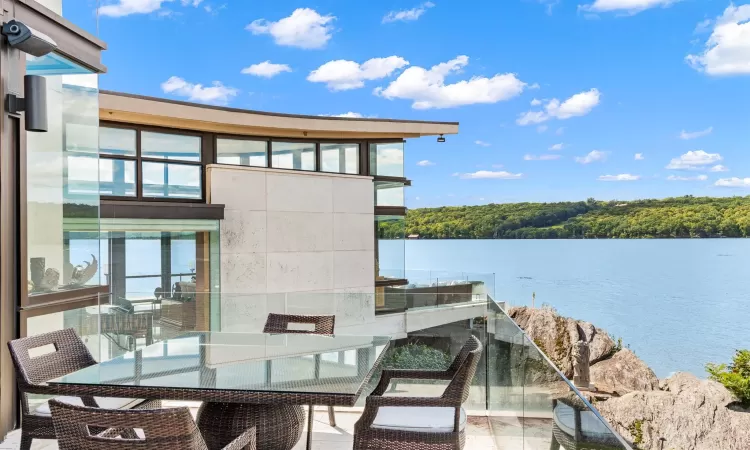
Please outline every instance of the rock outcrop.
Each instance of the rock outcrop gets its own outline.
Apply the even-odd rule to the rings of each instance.
[[[553,308],[547,308],[511,307],[507,313],[557,366],[568,378],[573,378],[573,370],[574,358],[572,354],[573,343],[582,340],[588,343],[590,353],[589,362],[593,364],[610,356],[615,348],[615,343],[604,330],[597,328],[590,323],[560,316]]]
[[[659,380],[653,371],[629,349],[622,349],[609,359],[594,364],[590,370],[591,380],[598,390],[622,396],[633,391],[651,391],[659,389]]]
[[[732,406],[734,399],[730,392],[717,382],[699,379],[689,373],[679,373],[662,381],[659,390],[645,391],[634,391],[621,397],[616,397],[596,404],[597,409],[620,434],[640,449],[649,450],[673,449],[678,450],[750,450],[750,412]]]

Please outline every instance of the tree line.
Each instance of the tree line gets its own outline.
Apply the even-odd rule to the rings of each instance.
[[[476,206],[463,206],[414,209],[407,212],[406,229],[396,223],[382,224],[379,231],[380,238],[399,238],[406,234],[432,239],[572,239],[617,238],[697,238],[750,237],[750,196],[721,198],[685,196],[673,198],[626,201],[599,201],[592,198],[578,202],[492,204]]]

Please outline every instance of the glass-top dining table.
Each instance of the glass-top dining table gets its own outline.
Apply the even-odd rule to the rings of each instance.
[[[303,405],[336,406],[354,406],[378,367],[390,343],[390,336],[364,336],[202,332],[191,332],[80,370],[49,382],[61,395],[202,401],[196,422],[210,448],[221,448],[252,426],[256,427],[258,448],[289,450],[300,440],[304,423]]]

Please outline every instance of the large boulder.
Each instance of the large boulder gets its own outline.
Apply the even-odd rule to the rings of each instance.
[[[732,404],[735,400],[729,391],[720,384],[709,380],[701,380],[689,373],[679,373],[661,382],[661,390],[635,391],[618,398],[613,398],[596,404],[597,409],[621,435],[639,449],[652,450],[672,449],[677,450],[750,450],[750,411],[741,410]]]
[[[593,364],[611,356],[616,344],[605,331],[594,326],[590,323],[560,316],[553,308],[512,307],[508,310],[508,314],[526,333],[569,379],[573,377],[573,358],[572,353],[573,343],[582,340],[589,344],[590,356],[588,361]]]
[[[598,390],[609,392],[621,396],[633,391],[652,391],[659,388],[659,380],[653,371],[629,349],[621,349],[611,358],[594,364],[590,370],[591,380]]]

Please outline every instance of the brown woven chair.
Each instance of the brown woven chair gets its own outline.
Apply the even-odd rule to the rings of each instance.
[[[293,315],[269,313],[263,332],[268,333],[301,334],[309,334],[330,335],[334,334],[335,322],[335,315]],[[308,426],[307,447],[310,448],[311,442],[314,413],[314,406],[309,404],[308,417]],[[289,329],[289,324],[301,324],[314,325],[314,330]],[[336,426],[334,407],[329,405],[328,409],[329,423],[332,428]],[[316,355],[316,366],[320,365],[319,355]]]
[[[567,450],[623,450],[624,448],[616,437],[594,413],[579,400],[565,398],[553,399],[553,432],[550,450],[559,450],[561,445]]]
[[[461,450],[465,443],[466,414],[461,405],[468,399],[470,388],[482,353],[482,343],[475,337],[471,337],[462,348],[449,368],[443,371],[403,370],[383,370],[379,384],[367,399],[363,414],[355,425],[354,432],[354,450],[366,449],[431,450]],[[451,380],[440,397],[406,397],[384,396],[390,382],[395,379]]]
[[[48,381],[96,364],[95,359],[72,328],[14,340],[8,343],[11,355],[15,368],[22,409],[22,433],[20,450],[29,450],[34,439],[56,439],[48,402],[31,411],[28,394],[56,395],[55,388],[47,384]],[[150,401],[135,399],[124,399],[93,397],[60,397],[63,401],[95,407],[106,407],[110,409],[141,408],[160,408],[160,401]],[[34,357],[29,354],[31,350],[48,346],[53,347],[54,351]]]
[[[187,407],[150,410],[111,410],[71,405],[54,400],[50,400],[53,422],[60,450],[209,450]],[[256,450],[255,428],[253,427],[243,433],[226,446],[222,450]],[[136,433],[124,434],[121,430],[142,430],[142,436]]]

